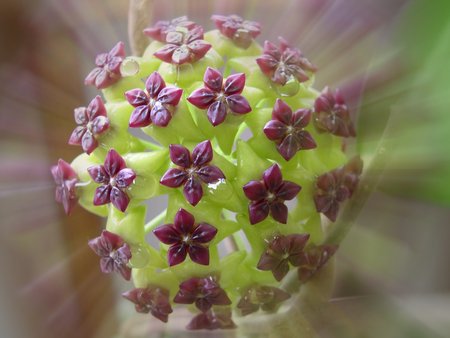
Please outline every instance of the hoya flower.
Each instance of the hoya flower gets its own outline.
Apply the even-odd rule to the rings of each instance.
[[[252,110],[246,98],[241,95],[245,85],[245,74],[241,73],[230,75],[224,82],[222,74],[218,70],[208,67],[205,72],[203,82],[204,80],[205,87],[195,90],[187,99],[189,102],[200,109],[207,109],[207,118],[214,127],[224,122],[228,112],[239,114],[244,114],[248,113]]]
[[[298,264],[298,278],[301,283],[305,283],[320,270],[337,250],[339,248],[335,245],[311,245],[306,248],[300,257]]]
[[[264,132],[268,139],[275,141],[277,144],[277,150],[286,161],[289,161],[300,150],[312,149],[316,147],[316,144],[310,133],[303,129],[309,124],[311,117],[311,109],[300,109],[293,113],[290,107],[285,102],[280,99],[277,99],[272,112],[272,119],[264,126]]]
[[[180,304],[195,304],[198,309],[203,312],[207,312],[214,305],[230,305],[231,301],[224,290],[218,285],[216,278],[211,276],[204,278],[192,278],[185,281],[180,284],[178,292],[174,298],[174,302]]]
[[[335,135],[345,137],[355,137],[356,133],[350,117],[349,109],[339,91],[340,90],[332,91],[327,86],[316,100],[314,106],[315,111],[314,116],[314,122],[316,129],[320,132],[328,132]]]
[[[305,245],[309,238],[309,234],[292,234],[288,235],[277,235],[269,242],[266,250],[261,256],[257,266],[258,269],[266,271],[272,271],[273,276],[277,281],[281,281],[289,271],[289,263],[294,266],[299,266],[301,261]]]
[[[285,201],[294,199],[302,188],[296,183],[288,181],[283,181],[280,167],[276,164],[274,164],[264,172],[262,181],[249,181],[243,188],[244,192],[247,198],[251,200],[248,209],[251,224],[255,224],[260,222],[267,218],[269,214],[277,221],[286,225],[288,216],[288,208],[284,203]]]
[[[245,49],[249,47],[254,39],[261,33],[261,25],[257,22],[244,20],[240,16],[236,15],[225,16],[219,15],[213,15],[211,18],[221,33],[228,38],[234,41],[235,44],[240,47]]]
[[[217,229],[213,226],[207,223],[203,223],[195,224],[194,216],[184,209],[180,208],[175,216],[174,224],[165,224],[152,231],[158,239],[165,244],[170,245],[168,256],[169,265],[172,266],[179,264],[185,260],[188,254],[192,261],[204,265],[209,265],[209,254],[208,243],[214,238],[217,233]]]
[[[97,55],[95,62],[97,67],[92,70],[85,79],[85,84],[94,86],[98,89],[103,89],[108,87],[112,85],[117,82],[121,78],[120,67],[125,57],[124,42],[118,42],[108,53],[104,53]]]
[[[188,63],[192,63],[204,57],[211,47],[210,44],[203,40],[203,28],[197,25],[191,29],[180,29],[168,32],[165,38],[166,45],[155,52],[154,56],[165,62],[177,65]]]
[[[232,329],[236,327],[236,326],[232,320],[232,311],[228,308],[216,308],[206,311],[208,312],[203,312],[194,317],[191,321],[187,326],[188,329],[193,330],[199,330],[204,329],[208,330],[225,329]]]
[[[279,36],[280,47],[278,47],[267,40],[264,44],[263,55],[256,60],[262,72],[271,79],[271,81],[280,85],[284,85],[292,78],[296,79],[299,82],[306,82],[309,78],[308,73],[312,73],[316,71],[316,67],[309,62],[298,49],[290,47],[287,41]]]
[[[167,126],[172,118],[175,108],[178,104],[182,95],[183,90],[176,87],[167,87],[163,79],[159,73],[155,71],[147,78],[145,85],[147,93],[141,89],[133,89],[125,93],[126,100],[135,108],[131,115],[129,122],[129,126],[134,128],[147,126],[152,123],[158,126],[164,127]]]
[[[79,107],[74,110],[74,117],[75,121],[78,125],[72,133],[69,140],[69,144],[74,145],[81,145],[83,150],[88,154],[92,153],[98,146],[98,142],[97,140],[98,136],[106,131],[110,125],[109,119],[107,117],[107,112],[103,102],[100,96],[96,96],[89,104],[87,107]]]
[[[58,203],[62,203],[65,212],[68,216],[76,204],[78,199],[76,192],[76,184],[78,181],[78,177],[76,173],[70,164],[59,158],[57,165],[51,167],[51,172],[53,177],[56,184],[55,198]]]
[[[150,286],[146,288],[135,288],[122,294],[122,296],[135,304],[135,308],[138,313],[151,313],[155,317],[164,322],[168,322],[168,315],[173,312],[169,299],[169,291],[163,288],[155,286]]]
[[[88,168],[88,171],[92,179],[97,183],[103,184],[96,189],[93,202],[95,206],[111,203],[118,209],[123,212],[126,210],[130,200],[127,194],[126,189],[134,182],[136,175],[132,169],[126,167],[126,164],[123,158],[113,149],[108,151],[104,164],[104,165],[93,166]]]
[[[203,193],[202,182],[206,184],[215,183],[226,178],[223,173],[218,167],[208,164],[213,158],[213,151],[210,141],[206,140],[198,144],[192,151],[192,156],[187,148],[181,145],[173,144],[169,146],[170,157],[172,162],[179,167],[168,169],[160,181],[161,184],[172,188],[177,188],[184,184],[183,193],[187,201],[194,206],[201,200]]]
[[[181,28],[188,29],[186,30],[191,30],[198,25],[194,22],[190,21],[186,16],[182,16],[168,21],[159,21],[152,27],[144,29],[144,34],[156,40],[164,43],[166,41],[166,37],[169,32],[177,31]]]
[[[126,281],[130,280],[131,276],[131,268],[127,265],[132,256],[130,248],[126,242],[119,236],[106,230],[103,230],[100,236],[89,241],[88,245],[97,255],[101,257],[100,262],[100,268],[103,273],[108,273],[117,272],[121,274]]]
[[[237,307],[241,312],[242,315],[245,316],[261,309],[267,312],[272,312],[276,310],[279,304],[290,298],[290,294],[276,287],[268,286],[254,286],[247,289],[238,303]]]

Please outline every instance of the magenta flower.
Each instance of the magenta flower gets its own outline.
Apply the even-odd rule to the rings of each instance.
[[[163,79],[159,73],[155,71],[148,78],[145,85],[147,93],[141,89],[134,89],[126,92],[125,95],[127,101],[135,108],[131,115],[129,122],[129,126],[134,128],[147,126],[152,123],[158,126],[164,127],[167,126],[172,118],[175,108],[178,104],[182,95],[183,90],[176,87],[167,87]]]
[[[314,119],[315,128],[320,132],[328,132],[335,135],[345,137],[355,137],[356,133],[352,122],[348,108],[348,107],[338,89],[333,93],[327,86],[322,92],[320,96],[316,99],[314,107],[315,108]]]
[[[241,95],[245,85],[245,74],[241,73],[230,75],[224,82],[222,74],[218,70],[208,67],[205,72],[204,77],[204,81],[205,87],[195,90],[187,99],[189,102],[200,109],[207,109],[207,115],[208,119],[213,126],[221,124],[225,119],[228,112],[230,111],[237,114],[244,114],[248,113],[252,110],[246,98]]]
[[[300,150],[312,149],[316,147],[316,144],[310,133],[303,129],[309,124],[311,117],[311,110],[307,109],[300,109],[293,113],[290,107],[285,102],[280,99],[277,99],[272,112],[272,119],[264,126],[264,132],[268,139],[275,141],[277,144],[277,150],[286,161],[289,161]]]
[[[70,214],[77,202],[78,198],[76,192],[76,184],[78,181],[78,177],[76,173],[70,164],[59,158],[57,165],[51,167],[51,172],[53,177],[56,184],[55,198],[58,203],[62,203],[65,212],[68,216]]]
[[[165,39],[166,45],[155,52],[154,56],[165,62],[180,65],[186,63],[192,63],[204,57],[211,47],[210,44],[203,40],[203,28],[197,25],[188,31],[187,29],[181,30],[171,31],[167,33]]]
[[[238,303],[237,306],[243,316],[253,313],[261,309],[267,312],[271,312],[275,311],[278,307],[280,303],[285,301],[291,297],[290,294],[278,288],[270,286],[255,286],[247,289]]]
[[[178,304],[195,304],[198,309],[203,312],[210,310],[213,305],[230,305],[231,301],[224,290],[219,285],[214,277],[210,276],[205,278],[192,278],[181,283],[179,287],[179,290],[174,299],[174,302]]]
[[[191,155],[188,149],[181,145],[170,144],[169,148],[171,161],[179,167],[168,169],[160,181],[161,184],[172,188],[177,188],[184,184],[183,193],[187,201],[194,206],[201,200],[203,193],[202,182],[206,184],[211,184],[225,178],[223,173],[218,167],[208,164],[213,158],[213,151],[210,141],[206,140],[198,144],[193,150]]]
[[[274,82],[281,85],[285,85],[291,78],[295,78],[299,82],[306,82],[309,78],[308,73],[312,73],[316,71],[316,67],[309,62],[298,49],[290,47],[287,41],[279,36],[280,47],[279,48],[269,41],[265,41],[263,51],[263,55],[256,60],[262,72]]]
[[[209,254],[208,243],[213,240],[218,230],[212,225],[205,223],[195,224],[194,216],[184,209],[180,208],[175,216],[174,224],[165,224],[152,231],[158,239],[165,244],[171,245],[168,251],[168,257],[169,265],[172,266],[182,263],[188,254],[192,261],[202,265],[209,265]]]
[[[187,329],[194,330],[199,330],[204,329],[208,330],[225,329],[232,329],[237,327],[232,320],[232,311],[228,308],[214,308],[216,309],[211,309],[206,312],[203,312],[194,317],[191,321],[187,326]]]
[[[273,276],[277,281],[281,281],[289,271],[289,263],[294,266],[299,266],[302,258],[303,258],[303,252],[305,245],[309,238],[309,234],[292,234],[288,235],[277,235],[269,242],[266,251],[262,254],[256,268],[265,271],[272,271]]]
[[[74,130],[71,135],[68,143],[72,145],[81,145],[83,150],[88,154],[92,153],[98,146],[98,142],[97,140],[98,136],[106,131],[110,125],[109,119],[107,117],[107,112],[103,102],[100,96],[96,96],[89,104],[88,107],[79,107],[74,110],[74,114],[75,122],[79,125]]]
[[[121,237],[104,229],[100,236],[88,242],[89,247],[99,256],[101,257],[100,262],[100,268],[103,273],[108,273],[117,272],[121,274],[126,281],[130,280],[131,276],[131,268],[127,265],[132,256],[131,253],[130,248],[127,243],[125,243]]]
[[[126,210],[130,200],[125,190],[133,183],[136,176],[135,172],[131,169],[126,167],[126,164],[123,158],[113,149],[108,151],[104,164],[104,165],[93,166],[88,168],[88,171],[92,179],[97,183],[103,184],[96,189],[93,202],[95,206],[107,204],[111,202],[116,208],[123,212]]]
[[[166,42],[166,37],[169,32],[173,32],[178,30],[183,29],[191,30],[197,26],[199,26],[194,22],[190,21],[186,16],[182,16],[168,21],[159,21],[152,27],[144,29],[144,34],[158,41],[162,42]]]
[[[269,214],[277,221],[286,225],[288,216],[288,209],[284,202],[284,201],[294,199],[301,189],[300,186],[293,182],[287,181],[283,181],[280,167],[276,164],[274,164],[263,173],[263,181],[249,181],[243,188],[244,192],[247,198],[251,200],[248,209],[251,224],[256,224],[266,219]]]
[[[138,313],[151,313],[155,317],[164,322],[168,322],[168,315],[173,312],[169,299],[169,291],[163,288],[155,286],[151,286],[146,288],[135,288],[122,294],[122,296],[135,304],[135,308]]]
[[[303,253],[300,257],[298,264],[298,278],[301,283],[305,283],[319,271],[327,262],[334,254],[337,250],[339,246],[333,245],[311,245],[306,248]]]
[[[240,17],[236,15],[225,16],[219,15],[213,15],[211,18],[221,33],[228,38],[234,41],[235,44],[240,47],[246,49],[250,46],[252,42],[261,32],[261,25],[257,22],[249,21],[245,20]]]
[[[98,89],[103,89],[109,87],[121,79],[120,67],[125,57],[124,42],[118,42],[111,50],[110,52],[97,55],[95,62],[97,67],[92,70],[85,79],[85,84],[94,86]]]

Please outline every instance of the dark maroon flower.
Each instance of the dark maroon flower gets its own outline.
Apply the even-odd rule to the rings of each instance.
[[[170,245],[168,256],[169,265],[172,266],[179,264],[186,259],[188,253],[191,260],[199,264],[205,265],[209,265],[209,254],[208,243],[216,236],[217,229],[210,224],[204,223],[195,224],[194,216],[184,209],[180,208],[175,216],[174,224],[165,224],[152,231],[158,239],[165,244]]]
[[[283,181],[280,167],[276,164],[274,164],[263,173],[263,181],[250,181],[243,187],[244,193],[251,202],[248,207],[250,220],[251,224],[256,224],[266,219],[269,214],[277,221],[286,225],[288,216],[288,209],[284,202],[284,201],[294,199],[301,189],[300,186],[293,182],[287,181]]]
[[[144,34],[158,41],[162,42],[166,42],[166,37],[168,33],[182,29],[192,30],[194,27],[199,26],[194,22],[190,21],[186,16],[182,16],[168,21],[159,21],[152,27],[147,28],[144,30]]]
[[[207,109],[207,115],[208,119],[213,126],[221,124],[225,119],[228,112],[230,111],[237,114],[244,114],[248,113],[252,110],[246,98],[241,95],[245,85],[245,74],[241,73],[230,75],[224,82],[222,74],[218,70],[208,67],[205,72],[204,77],[204,81],[205,87],[195,90],[187,99],[189,102],[200,109]]]
[[[101,257],[100,262],[100,267],[102,272],[105,273],[119,272],[126,281],[130,280],[131,276],[131,268],[127,265],[132,256],[130,248],[127,243],[125,243],[121,237],[104,229],[100,236],[88,242],[89,247],[99,256]]]
[[[237,327],[232,320],[232,311],[228,308],[216,308],[214,309],[210,309],[209,311],[201,313],[194,317],[191,321],[187,326],[187,329],[192,330],[199,330],[204,329],[208,330],[225,329],[232,329]]]
[[[311,109],[300,109],[293,113],[291,109],[284,101],[277,99],[272,112],[272,119],[264,126],[264,132],[270,140],[276,141],[278,151],[287,162],[300,150],[312,149],[316,147],[316,144],[310,133],[303,129],[309,124],[311,117]]]
[[[272,312],[276,310],[280,303],[290,298],[290,294],[278,288],[269,286],[255,286],[247,289],[244,293],[237,306],[238,309],[240,309],[242,315],[245,316],[261,309],[268,312]]]
[[[316,67],[309,62],[298,49],[290,47],[287,41],[280,37],[279,40],[280,44],[279,48],[271,42],[267,41],[264,44],[263,55],[256,60],[262,72],[274,82],[281,85],[285,85],[291,78],[295,78],[299,82],[304,82],[308,80],[310,76],[306,73],[312,73],[316,71]]]
[[[203,40],[203,28],[197,25],[189,30],[187,28],[168,32],[165,38],[166,45],[155,52],[154,56],[165,62],[180,65],[186,63],[192,63],[204,57],[211,47],[210,44]]]
[[[168,322],[168,315],[173,312],[169,299],[169,291],[163,288],[155,286],[150,286],[146,288],[135,288],[122,294],[122,296],[135,304],[135,308],[137,312],[142,313],[151,313],[155,317],[164,322]]]
[[[107,112],[103,102],[100,96],[96,96],[87,107],[79,107],[74,110],[74,116],[75,122],[79,125],[74,130],[71,135],[68,143],[72,145],[81,145],[83,150],[88,154],[92,153],[98,146],[97,137],[108,129],[110,125],[109,119],[107,117]]]
[[[174,302],[178,304],[195,304],[198,309],[203,312],[210,310],[213,305],[230,305],[231,301],[224,290],[220,286],[215,278],[211,276],[204,278],[192,278],[181,283],[179,287],[179,290],[174,299]]]
[[[254,39],[261,33],[261,25],[257,22],[249,21],[245,20],[240,17],[236,15],[225,16],[219,15],[213,15],[211,19],[212,19],[216,26],[223,35],[232,40],[238,46],[245,49],[249,47]]]
[[[78,199],[76,193],[76,184],[78,181],[78,177],[76,173],[70,164],[59,158],[57,165],[51,167],[51,172],[53,177],[56,184],[55,198],[58,203],[62,203],[66,214],[69,215],[76,204]]]
[[[182,95],[183,90],[176,87],[167,87],[163,79],[159,73],[155,71],[150,75],[146,81],[146,92],[141,89],[134,89],[126,92],[125,96],[128,102],[135,108],[131,115],[129,122],[129,126],[134,128],[147,126],[152,123],[158,126],[164,127],[168,125],[172,117],[175,108],[178,104]]]
[[[311,245],[306,248],[302,254],[298,266],[298,278],[301,283],[305,283],[319,271],[327,262],[337,250],[339,246],[333,245]]]
[[[108,87],[117,82],[121,78],[120,67],[125,57],[124,42],[118,42],[111,50],[110,52],[97,55],[95,62],[97,67],[92,70],[85,79],[85,84],[94,86],[98,89],[103,89]]]
[[[299,266],[305,245],[309,238],[309,234],[292,234],[290,235],[277,235],[270,241],[266,250],[261,256],[257,266],[258,269],[266,271],[272,271],[274,277],[277,281],[281,281],[289,271],[289,263],[294,266]]]
[[[210,141],[206,140],[198,144],[193,150],[191,155],[188,149],[181,145],[171,144],[169,147],[171,161],[179,167],[168,169],[160,181],[161,184],[172,188],[177,188],[184,184],[183,193],[187,201],[194,206],[201,200],[203,193],[202,182],[208,184],[215,183],[220,180],[225,178],[223,173],[218,167],[208,164],[213,158],[213,151]]]
[[[126,167],[126,164],[123,158],[113,149],[108,151],[104,164],[104,165],[93,166],[88,168],[88,171],[92,179],[97,183],[103,184],[96,189],[93,201],[94,205],[103,205],[111,202],[116,208],[123,212],[126,210],[130,200],[125,190],[133,183],[136,176],[135,172],[131,169]]]
[[[315,128],[320,132],[328,132],[335,135],[345,137],[355,137],[356,133],[352,122],[348,108],[348,107],[338,89],[333,93],[327,86],[322,92],[320,96],[316,99],[314,107],[315,108],[314,119]]]

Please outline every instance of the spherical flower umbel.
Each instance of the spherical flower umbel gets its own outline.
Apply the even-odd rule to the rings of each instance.
[[[195,22],[191,21],[186,16],[182,16],[168,21],[158,21],[154,26],[144,29],[144,34],[160,42],[166,42],[166,37],[169,32],[177,31],[177,29],[183,28],[191,31],[194,27],[199,26]]]
[[[246,98],[241,95],[245,85],[245,74],[241,73],[230,75],[224,82],[222,74],[218,70],[208,67],[205,72],[204,77],[204,81],[205,87],[195,90],[187,99],[190,103],[200,109],[207,109],[207,115],[208,119],[213,126],[223,123],[229,111],[236,114],[244,114],[248,113],[252,110],[250,105]]]
[[[70,165],[70,164],[59,158],[57,165],[51,167],[51,172],[53,177],[56,184],[55,198],[58,203],[62,203],[66,214],[69,215],[76,204],[78,199],[76,192],[76,185],[79,180],[77,174],[74,170]]]
[[[211,18],[221,33],[228,38],[232,40],[238,46],[245,49],[249,47],[254,39],[261,33],[261,25],[257,22],[245,20],[237,15],[224,16],[220,15],[213,15]]]
[[[172,308],[170,304],[169,296],[169,292],[167,289],[156,286],[150,286],[145,288],[135,288],[122,294],[122,296],[135,304],[135,308],[138,313],[150,313],[156,318],[167,323],[169,314],[173,312]]]
[[[253,286],[247,289],[238,303],[237,306],[243,316],[256,312],[260,309],[267,312],[273,312],[278,308],[279,304],[285,301],[291,297],[289,293],[276,287],[261,285],[256,285],[258,286]]]

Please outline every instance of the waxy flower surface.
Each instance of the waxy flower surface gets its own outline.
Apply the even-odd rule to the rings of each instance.
[[[245,20],[239,16],[235,15],[226,16],[218,15],[213,15],[211,19],[212,19],[216,26],[223,35],[232,40],[238,46],[245,49],[249,47],[254,39],[261,33],[261,25],[257,22]]]
[[[103,273],[109,273],[116,272],[120,273],[125,280],[130,280],[131,276],[131,268],[127,265],[132,256],[130,248],[127,243],[125,243],[121,237],[104,229],[100,236],[88,242],[89,247],[99,256],[101,257],[100,262],[100,268]]]
[[[236,326],[232,320],[232,311],[228,308],[214,308],[216,309],[211,309],[206,312],[202,312],[192,319],[190,323],[187,326],[188,329],[193,330],[199,330],[204,329],[208,330],[225,329],[232,329],[236,327]]]
[[[113,149],[108,151],[104,164],[104,165],[93,166],[88,168],[89,174],[94,181],[101,184],[103,184],[96,189],[93,201],[94,205],[103,205],[111,202],[116,208],[123,212],[126,210],[130,200],[126,190],[134,182],[136,175],[132,169],[126,167],[126,164],[123,158]]]
[[[252,110],[246,98],[241,95],[245,85],[245,74],[241,73],[230,75],[224,82],[222,74],[218,70],[208,67],[205,72],[204,77],[204,81],[205,87],[195,90],[187,99],[189,102],[200,109],[207,109],[207,118],[214,127],[224,122],[228,112],[239,114],[244,114],[248,113]]]
[[[301,283],[305,283],[319,271],[327,262],[334,254],[337,251],[338,247],[334,245],[322,245],[318,246],[312,245],[308,246],[300,256],[298,263],[298,278]]]
[[[76,184],[78,181],[78,177],[76,173],[70,164],[59,158],[57,165],[51,167],[51,172],[53,177],[56,184],[55,198],[58,203],[62,203],[65,212],[68,216],[76,204],[78,199],[76,192]]]
[[[182,16],[168,21],[159,21],[152,27],[144,29],[144,34],[158,41],[162,42],[166,42],[166,37],[169,32],[177,31],[177,29],[183,28],[191,31],[194,27],[199,26],[194,22],[190,21],[186,16]]]
[[[239,302],[237,306],[243,316],[250,314],[259,310],[260,309],[267,312],[272,312],[276,310],[280,303],[285,301],[291,297],[289,293],[278,288],[269,286],[256,286],[247,289],[242,297]]]
[[[151,313],[155,317],[164,322],[168,322],[168,315],[173,312],[172,308],[170,304],[169,295],[169,291],[163,288],[154,286],[151,286],[146,288],[135,288],[122,294],[122,296],[135,304],[135,308],[138,313]]]

